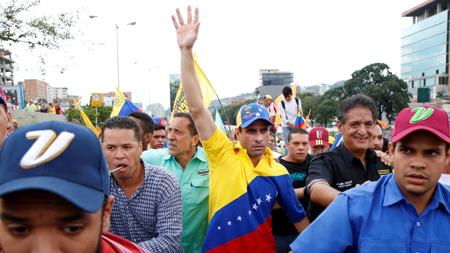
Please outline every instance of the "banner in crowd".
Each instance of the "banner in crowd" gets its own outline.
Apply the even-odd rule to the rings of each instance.
[[[91,96],[91,102],[90,100],[91,107],[96,107],[98,108],[103,106],[103,94],[101,93],[92,93]]]
[[[127,99],[125,95],[121,92],[119,88],[116,89],[113,107],[110,117],[119,116],[128,116],[131,112],[141,111],[141,109],[133,103]]]
[[[78,110],[83,121],[86,127],[90,129],[98,138],[99,136],[101,131],[93,125],[89,118],[86,114],[82,109],[79,104],[80,102],[73,98],[73,101]]]
[[[202,94],[203,100],[203,104],[207,109],[210,104],[213,98],[216,93],[212,85],[199,65],[196,56],[194,56],[194,63],[195,71],[199,84]],[[183,86],[181,82],[174,101],[172,112],[172,115],[177,112],[189,112],[185,97],[183,90]]]

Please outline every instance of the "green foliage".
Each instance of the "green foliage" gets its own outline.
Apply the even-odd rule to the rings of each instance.
[[[382,113],[385,113],[388,120],[392,122],[395,118],[398,112],[403,108],[407,107],[411,96],[408,92],[406,81],[405,82],[389,71],[389,66],[383,63],[375,63],[367,66],[360,70],[353,72],[352,78],[345,83],[344,88],[344,97],[348,97],[355,94],[364,94],[373,98],[377,107],[379,120],[381,117]]]
[[[89,105],[85,105],[87,106],[82,107],[83,110],[94,125],[96,121],[95,120],[97,114],[98,126],[100,126],[109,118],[112,111],[112,106],[107,106],[99,107],[96,114],[95,108],[94,108]],[[79,111],[75,108],[71,108],[65,111],[65,115],[66,115],[68,121],[75,123],[82,124],[84,124],[81,118]]]
[[[178,88],[181,82],[181,80],[177,79],[176,80],[172,80],[170,83],[170,108],[168,109],[172,110],[173,108],[173,104],[175,100],[176,94],[178,90]]]
[[[251,100],[248,100],[243,103],[239,104],[232,104],[224,106],[224,109],[224,110],[221,109],[219,109],[219,112],[224,124],[232,125],[236,125],[236,118],[239,111],[239,110],[243,105],[253,103],[251,102],[255,102]],[[225,116],[224,111],[225,110],[226,113],[230,122],[227,122],[227,118]]]
[[[61,41],[72,39],[73,35],[71,28],[78,22],[78,15],[74,15],[71,13],[62,13],[52,16],[36,16],[32,14],[32,11],[36,9],[40,3],[40,0],[27,0],[21,1],[15,0],[11,0],[0,5],[0,46],[4,47],[6,42],[10,45],[17,44],[25,44],[30,48],[41,47],[49,49],[59,49]]]

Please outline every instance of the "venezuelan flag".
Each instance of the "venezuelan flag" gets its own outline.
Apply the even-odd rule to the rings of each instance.
[[[126,96],[117,88],[115,95],[113,109],[111,113],[110,117],[119,116],[128,116],[131,112],[141,111],[141,109],[126,98]]]
[[[303,126],[305,126],[305,120],[302,115],[298,115],[296,118],[294,126],[294,128],[307,128]]]
[[[290,221],[298,222],[304,219],[306,214],[297,199],[292,187],[292,182],[285,168],[273,160],[273,153],[267,148],[265,154],[255,168],[248,157],[247,152],[239,143],[234,147],[221,130],[217,130],[209,140],[202,142],[210,164],[210,187],[209,210],[210,220],[202,251],[209,253],[225,252],[230,253],[237,252],[275,252],[275,243],[271,230],[271,209],[276,201],[283,207]]]

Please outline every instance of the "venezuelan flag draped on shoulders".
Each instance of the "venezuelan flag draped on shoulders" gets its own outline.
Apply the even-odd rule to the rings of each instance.
[[[133,103],[127,99],[127,97],[117,88],[115,95],[113,107],[110,117],[119,116],[128,116],[131,112],[141,111],[141,109]]]
[[[202,142],[210,167],[209,224],[202,252],[275,252],[275,242],[271,232],[271,209],[276,201],[282,206],[291,222],[298,222],[304,219],[306,215],[302,207],[299,203],[292,188],[292,182],[286,169],[275,161],[272,152],[266,147],[263,156],[255,168],[249,158],[246,150],[239,143],[234,146],[224,133],[217,128],[215,132],[209,139]],[[255,104],[243,106],[240,111],[242,122],[241,127],[246,128],[257,120],[269,121],[266,109]]]

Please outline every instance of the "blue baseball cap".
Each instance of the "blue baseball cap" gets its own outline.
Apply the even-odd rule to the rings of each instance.
[[[103,205],[105,198],[110,195],[109,180],[109,175],[106,163],[97,137],[88,128],[61,121],[47,121],[18,129],[6,139],[0,152],[0,196],[15,192],[27,190],[42,190],[56,194],[86,212],[91,213],[97,212]]]
[[[273,125],[269,118],[268,112],[266,108],[260,105],[255,103],[253,103],[246,105],[242,106],[239,112],[239,114],[240,122],[238,122],[238,126],[242,128],[246,128],[254,122],[258,120],[261,120],[267,123],[268,125],[273,126]]]

